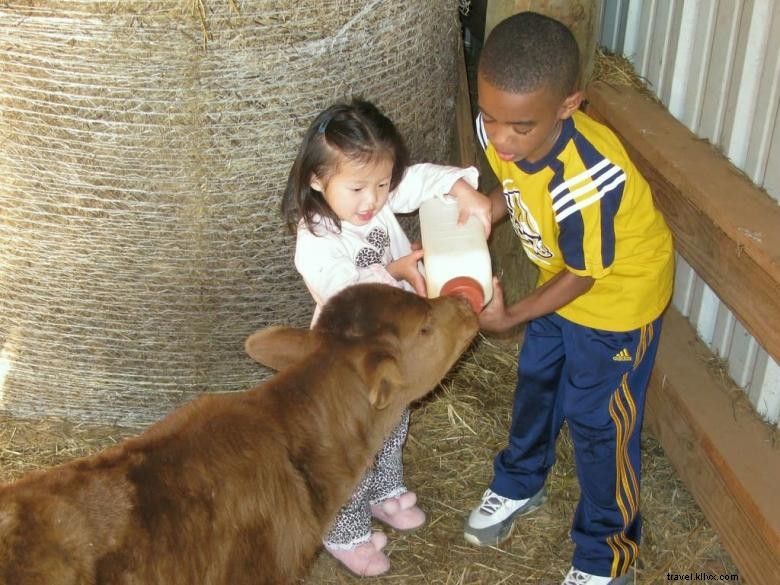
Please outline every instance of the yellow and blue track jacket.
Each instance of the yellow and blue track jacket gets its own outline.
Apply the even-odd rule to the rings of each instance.
[[[673,247],[671,234],[663,218],[654,205],[649,185],[634,166],[615,133],[578,110],[571,118],[564,120],[560,136],[548,155],[536,162],[501,160],[488,140],[481,115],[477,119],[477,132],[488,161],[502,185],[512,224],[528,256],[540,269],[538,285],[545,283],[562,270],[594,278],[594,287],[556,312],[565,318],[588,327],[612,331],[629,331],[651,322],[663,312],[671,296],[673,280]]]

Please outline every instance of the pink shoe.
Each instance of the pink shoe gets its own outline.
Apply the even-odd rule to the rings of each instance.
[[[410,530],[418,527],[424,524],[426,517],[424,512],[416,505],[417,497],[414,492],[408,491],[395,498],[390,498],[382,502],[371,506],[371,512],[373,517],[397,530]]]
[[[390,559],[380,550],[387,544],[387,536],[382,532],[373,532],[368,541],[349,549],[330,548],[326,543],[325,547],[327,551],[351,572],[356,575],[370,577],[385,573],[390,568]]]

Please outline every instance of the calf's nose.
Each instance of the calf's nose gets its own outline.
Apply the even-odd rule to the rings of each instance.
[[[475,335],[478,330],[479,324],[477,314],[474,310],[469,300],[459,295],[440,297],[434,301],[444,303],[452,313],[452,317],[456,324],[462,326],[467,334]]]

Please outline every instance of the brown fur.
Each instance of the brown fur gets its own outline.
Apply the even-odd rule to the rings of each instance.
[[[477,332],[477,319],[463,302],[452,299],[427,300],[384,285],[358,285],[341,292],[326,306],[314,331],[276,327],[258,332],[246,341],[251,357],[281,371],[265,384],[243,393],[204,396],[177,410],[138,437],[103,452],[27,476],[0,489],[0,583],[12,585],[250,585],[290,583],[304,575],[330,522],[347,498],[406,405],[432,390]]]

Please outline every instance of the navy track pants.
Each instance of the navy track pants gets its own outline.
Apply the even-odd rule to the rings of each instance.
[[[583,327],[554,313],[528,322],[518,362],[518,374],[508,446],[495,457],[492,490],[500,495],[514,499],[528,498],[540,490],[555,459],[555,444],[564,419],[568,425],[574,448],[575,465],[581,492],[571,531],[575,547],[573,567],[588,573],[605,576],[619,576],[627,571],[637,557],[641,528],[639,509],[640,485],[640,439],[646,391],[655,357],[661,326],[661,318],[630,332],[612,332]]]

